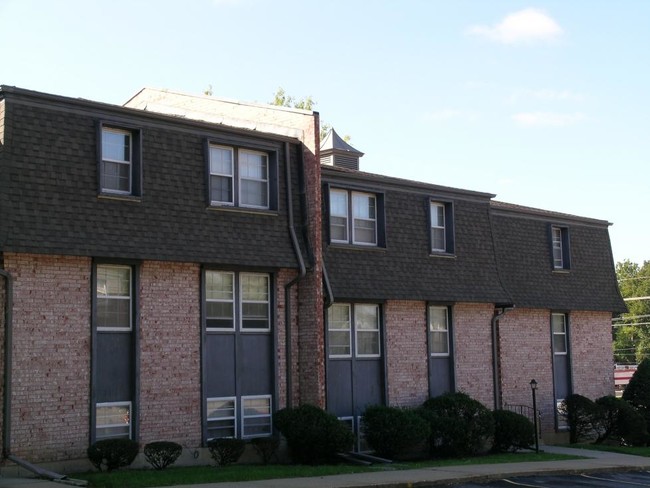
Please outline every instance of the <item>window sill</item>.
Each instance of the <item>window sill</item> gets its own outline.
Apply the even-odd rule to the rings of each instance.
[[[142,202],[142,197],[140,196],[122,194],[104,193],[98,193],[98,199],[103,200],[107,200],[126,201],[136,203]]]
[[[368,246],[356,244],[334,243],[330,243],[328,247],[330,248],[337,249],[345,250],[362,251],[381,252],[385,252],[388,250],[384,247],[378,246],[372,246],[368,245]]]
[[[217,206],[215,205],[206,207],[206,210],[213,212],[228,212],[242,214],[260,215],[273,216],[277,216],[279,215],[278,211],[274,210],[264,209],[259,209],[244,207],[222,206]]]
[[[456,259],[457,257],[455,253],[440,252],[430,251],[429,256],[429,257],[434,258],[439,258]]]
[[[570,269],[561,269],[557,268],[559,269],[553,269],[552,272],[554,274],[563,275],[570,274]]]

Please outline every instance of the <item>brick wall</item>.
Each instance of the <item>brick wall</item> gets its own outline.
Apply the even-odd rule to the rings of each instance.
[[[552,356],[550,338],[550,311],[537,309],[516,309],[507,313],[499,320],[499,338],[501,355],[501,386],[503,403],[532,406],[532,393],[530,385],[530,380],[534,379],[538,382],[537,401],[538,407],[542,417],[542,429],[548,431],[554,431],[555,412],[553,385]]]
[[[324,328],[323,287],[321,192],[321,179],[319,153],[319,123],[317,113],[313,119],[313,124],[304,128],[305,134],[302,140],[305,144],[303,155],[309,226],[309,237],[314,253],[313,267],[299,284],[300,321],[299,354],[299,377],[300,403],[309,403],[325,408]]]
[[[6,280],[4,277],[0,277],[0,345],[0,367],[4,367],[5,357],[5,343],[4,339],[5,335],[5,311],[6,289]],[[0,381],[0,403],[2,410],[4,403],[4,381]],[[0,432],[3,432],[4,424],[4,419],[2,415],[0,415]],[[5,269],[2,260],[2,255],[0,252],[0,269]],[[0,124],[2,119],[0,117]]]
[[[276,403],[279,409],[287,406],[287,373],[286,363],[287,359],[286,348],[286,328],[285,285],[297,276],[296,270],[283,269],[277,274],[276,289],[276,295],[277,313],[276,320],[277,338],[276,361],[277,381],[278,389]],[[292,375],[292,400],[294,407],[299,400],[298,393],[298,336],[299,332],[298,325],[298,304],[297,300],[298,296],[297,286],[293,286],[290,291],[291,295],[292,319],[291,317],[292,363],[291,373]]]
[[[606,312],[571,312],[569,316],[569,328],[571,353],[573,388],[573,392],[595,399],[607,395],[614,395],[612,336],[611,314]]]
[[[201,441],[201,368],[200,355],[201,333],[200,304],[200,266],[195,264],[146,261],[140,268],[140,416],[140,443],[164,440],[177,442],[187,446],[199,446]]]
[[[490,408],[494,407],[493,394],[492,353],[491,320],[494,308],[493,304],[482,304],[458,303],[453,308],[452,317],[455,351],[456,390],[466,393],[475,399],[480,401]]]
[[[385,324],[388,398],[390,406],[420,406],[428,397],[428,376],[426,322],[426,303],[419,301],[388,301],[385,306]]]
[[[5,268],[14,278],[12,402],[12,453],[33,462],[84,458],[89,437],[89,410],[91,315],[90,292],[91,260],[85,258],[4,253]]]

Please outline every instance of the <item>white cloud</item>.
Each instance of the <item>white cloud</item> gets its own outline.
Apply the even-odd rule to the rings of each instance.
[[[586,97],[584,94],[572,92],[568,90],[560,90],[562,91],[547,89],[541,89],[537,90],[517,90],[509,97],[508,101],[511,103],[515,103],[521,100],[525,100],[529,99],[545,101],[557,101],[580,102],[584,101]]]
[[[536,112],[527,112],[525,113],[518,113],[511,116],[512,120],[519,125],[527,127],[541,126],[552,127],[564,127],[577,124],[588,119],[583,113],[578,112],[574,113]]]
[[[492,26],[480,25],[469,27],[466,31],[467,34],[485,38],[489,40],[506,44],[513,44],[539,41],[540,42],[547,42],[556,40],[562,35],[563,31],[556,21],[541,10],[532,8],[528,8],[523,10],[507,15],[501,22]]]
[[[479,119],[479,114],[475,112],[471,111],[452,109],[448,109],[450,108],[427,113],[424,115],[424,119],[430,121],[440,121],[459,120],[473,122]]]

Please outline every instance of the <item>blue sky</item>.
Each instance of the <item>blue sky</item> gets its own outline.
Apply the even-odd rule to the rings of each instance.
[[[322,117],[362,152],[361,170],[497,194],[498,200],[607,220],[614,223],[610,230],[615,260],[650,261],[650,226],[646,220],[650,206],[650,65],[647,52],[650,45],[650,2],[585,0],[532,2],[488,0],[319,1],[293,0],[112,0],[108,2],[89,0],[0,0],[0,83],[45,92],[121,104],[146,85],[199,95],[210,85],[215,96],[268,103],[279,86],[295,97],[312,96]]]

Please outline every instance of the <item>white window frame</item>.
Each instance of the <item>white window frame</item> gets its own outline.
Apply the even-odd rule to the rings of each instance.
[[[215,144],[209,144],[209,158],[210,192],[210,201],[212,205],[235,206],[235,191],[234,187],[235,175],[235,165],[236,165],[234,148]],[[229,151],[231,155],[231,173],[229,174],[214,172],[212,170],[212,148]],[[212,191],[211,180],[213,176],[230,178],[230,190],[232,201],[215,200]]]
[[[269,209],[270,189],[269,179],[270,163],[270,159],[268,153],[245,149],[238,149],[237,154],[238,191],[238,202],[240,207],[248,208]],[[264,205],[242,204],[242,181],[246,181],[261,182],[265,184],[266,188],[266,200]],[[243,177],[241,169],[241,154],[249,154],[261,156],[265,159],[266,173],[264,178]]]
[[[232,427],[234,435],[234,438],[237,438],[238,431],[237,426],[238,422],[237,421],[238,408],[237,407],[237,398],[233,396],[234,397],[212,397],[206,399],[206,430],[209,431],[211,426],[209,425],[211,421],[223,421],[232,420]],[[208,413],[210,410],[209,406],[208,406],[211,401],[232,402],[233,405],[232,410],[233,414],[232,416],[216,417],[209,417]],[[213,439],[217,437],[208,437],[208,441],[209,440]],[[226,410],[224,409],[216,409],[219,410]],[[226,436],[227,438],[232,436]]]
[[[351,194],[351,204],[349,205],[352,223],[352,243],[356,245],[377,247],[378,243],[377,222],[378,207],[377,209],[377,198],[376,194],[364,192],[357,192],[353,191]],[[356,216],[354,203],[355,197],[366,197],[374,201],[374,218]],[[374,242],[358,241],[356,237],[356,221],[370,222],[374,222]]]
[[[378,304],[366,303],[354,304],[354,311],[353,318],[354,322],[355,344],[355,357],[360,358],[376,358],[381,357],[381,316]],[[376,312],[376,329],[360,329],[357,324],[357,319],[358,315],[356,309],[361,306],[371,306],[375,308]],[[359,353],[359,332],[368,334],[373,333],[377,335],[377,353],[371,354],[363,354]]]
[[[558,226],[552,226],[552,246],[554,269],[564,269],[565,265],[564,260],[563,237],[563,229]]]
[[[330,351],[329,336],[328,339],[328,357],[336,359],[337,358],[351,358],[352,356],[352,305],[348,303],[334,303],[328,310],[327,315],[328,337],[330,332],[347,332],[348,340],[348,348],[350,352],[347,354],[331,354]],[[330,328],[330,311],[334,306],[341,307],[346,307],[348,311],[348,315],[349,319],[347,329],[334,328]]]
[[[272,395],[251,395],[249,396],[241,396],[241,438],[244,439],[260,437],[268,437],[272,435],[273,431],[272,419],[273,409]],[[246,435],[246,419],[256,419],[258,418],[268,418],[269,432],[266,434],[254,434]],[[254,415],[245,415],[246,401],[249,400],[258,400],[263,399],[268,400],[268,414]]]
[[[337,189],[330,189],[330,238],[331,242],[340,243],[349,243],[350,241],[349,216],[350,211],[349,206],[349,193],[347,190]],[[341,218],[345,220],[345,239],[335,239],[331,237],[332,235],[331,229],[332,225],[331,217]],[[345,208],[345,215],[334,213],[332,208],[331,201],[331,194],[338,194],[344,196]]]
[[[239,296],[236,297],[239,307],[240,312],[239,315],[239,330],[243,333],[270,332],[271,328],[271,278],[269,274],[265,273],[253,273],[241,272],[239,275]],[[266,304],[267,314],[267,327],[263,328],[244,328],[243,323],[244,319],[243,308],[244,303]],[[259,300],[244,300],[243,295],[243,276],[262,276],[266,278],[267,288],[267,300],[263,301]]]
[[[101,178],[102,182],[101,192],[105,193],[110,193],[122,195],[131,195],[133,190],[133,144],[134,140],[132,131],[128,130],[105,126],[101,127],[101,150],[102,168],[101,166],[102,176]],[[119,159],[113,159],[105,156],[104,141],[104,132],[108,132],[116,134],[127,135],[129,140],[129,160]],[[106,187],[105,178],[105,162],[128,166],[128,176],[129,186],[128,190],[122,190]]]
[[[129,327],[118,327],[98,326],[96,331],[107,332],[129,332],[133,330],[133,270],[132,266],[126,265],[102,264],[96,264],[96,277],[95,281],[98,282],[97,277],[100,268],[111,268],[128,269],[129,273],[129,297],[119,296],[111,296],[107,294],[100,297],[97,288],[97,283],[95,283],[95,307],[100,298],[104,299],[119,300],[129,300]]]
[[[566,314],[562,313],[551,313],[551,323],[553,342],[552,346],[554,355],[561,355],[563,356],[568,354],[568,325],[567,327],[568,318]],[[560,317],[560,315],[563,319],[562,326],[563,324],[563,332],[556,332],[554,326],[554,317]],[[557,351],[555,345],[555,340],[556,336],[563,336],[564,340],[564,351]]]
[[[221,299],[207,299],[207,287],[206,290],[206,294],[205,298],[206,304],[206,331],[213,332],[234,331],[236,326],[236,319],[237,297],[235,292],[236,282],[236,276],[234,272],[215,270],[206,270],[205,273],[206,279],[208,273],[213,273],[226,274],[232,276],[232,301]],[[233,316],[232,317],[232,327],[207,327],[207,321],[210,317],[207,316],[207,302],[222,303],[232,303]]]
[[[429,344],[430,356],[435,357],[450,357],[450,340],[449,307],[445,306],[429,305],[428,310],[428,332]],[[431,309],[444,310],[445,314],[445,322],[446,330],[443,331],[439,330],[432,330],[432,316]],[[445,332],[446,342],[446,347],[447,351],[445,353],[435,352],[432,351],[433,342],[432,339],[432,333],[442,333]]]
[[[447,252],[447,234],[446,211],[446,205],[443,203],[435,202],[431,201],[430,205],[431,249],[432,252]],[[443,238],[443,247],[439,248],[434,246],[435,239],[434,238],[434,230],[442,230]],[[437,221],[438,209],[442,209],[442,225],[438,222],[434,226],[434,216]]]
[[[123,428],[125,425],[128,426],[128,439],[132,439],[132,422],[133,416],[132,401],[123,401],[121,402],[110,402],[96,403],[95,408],[95,440],[111,439],[116,438],[125,438],[121,435],[98,436],[97,431],[99,428],[104,429],[119,428],[117,427]],[[103,407],[124,407],[128,407],[128,416],[129,422],[125,423],[102,425],[101,426],[97,425],[97,419],[99,416],[99,409]]]

